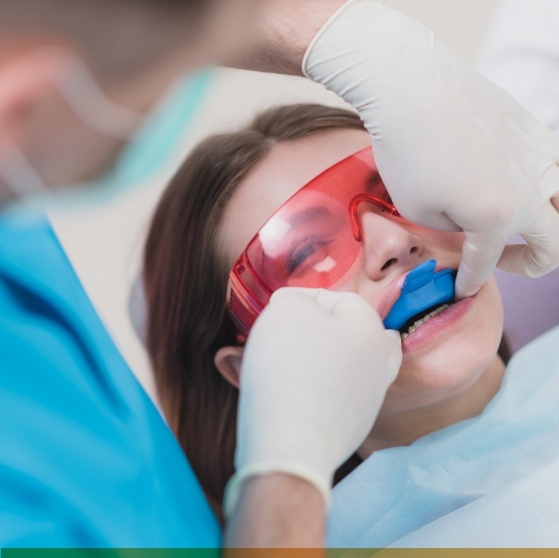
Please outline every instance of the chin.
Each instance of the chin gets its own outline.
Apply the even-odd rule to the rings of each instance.
[[[435,333],[431,333],[404,347],[404,356],[398,377],[387,392],[383,412],[395,412],[427,406],[452,398],[467,390],[479,379],[495,360],[502,335],[503,325],[503,313],[501,299],[495,281],[491,279],[476,296],[466,300],[462,309],[455,310],[455,315],[447,319],[446,327]],[[409,336],[408,340],[413,341],[413,336]]]

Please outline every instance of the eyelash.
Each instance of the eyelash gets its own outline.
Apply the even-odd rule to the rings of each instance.
[[[291,251],[287,260],[286,265],[287,274],[290,275],[294,273],[305,261],[309,257],[313,255],[319,249],[330,244],[334,240],[326,239],[322,239],[318,237],[311,236],[304,239]]]

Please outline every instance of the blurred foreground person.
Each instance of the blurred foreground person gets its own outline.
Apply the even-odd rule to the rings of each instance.
[[[0,547],[96,547],[219,546],[220,532],[182,453],[161,417],[126,365],[100,321],[44,215],[12,213],[0,219],[0,473]],[[16,3],[0,1],[0,205],[6,206],[20,198],[96,178],[111,166],[159,97],[181,74],[206,62],[209,54],[199,34],[217,23],[224,5],[198,1],[96,1],[24,0]]]

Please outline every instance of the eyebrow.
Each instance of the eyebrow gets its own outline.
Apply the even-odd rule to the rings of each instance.
[[[384,186],[384,183],[379,173],[376,169],[371,171],[367,178],[366,184],[367,192],[370,192],[380,185]]]
[[[297,226],[304,223],[309,220],[321,218],[331,214],[331,211],[327,207],[323,206],[315,206],[309,208],[294,215],[289,218],[287,222],[293,226]]]

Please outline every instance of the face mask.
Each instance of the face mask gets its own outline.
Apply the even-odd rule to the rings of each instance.
[[[143,115],[115,103],[105,95],[84,63],[78,56],[64,51],[63,55],[70,58],[68,70],[59,76],[55,73],[55,84],[60,94],[74,113],[87,127],[105,136],[122,140],[129,141],[144,119]],[[4,149],[0,160],[0,177],[11,192],[15,200],[23,200],[27,198],[48,195],[49,189],[23,153],[16,146]],[[37,67],[51,63],[54,56],[60,58],[60,50],[48,48],[35,53]]]
[[[79,119],[88,127],[105,136],[128,141],[142,122],[146,116],[115,103],[105,95],[83,61],[79,57],[72,55],[70,69],[62,78],[57,80],[56,84],[60,93]]]

